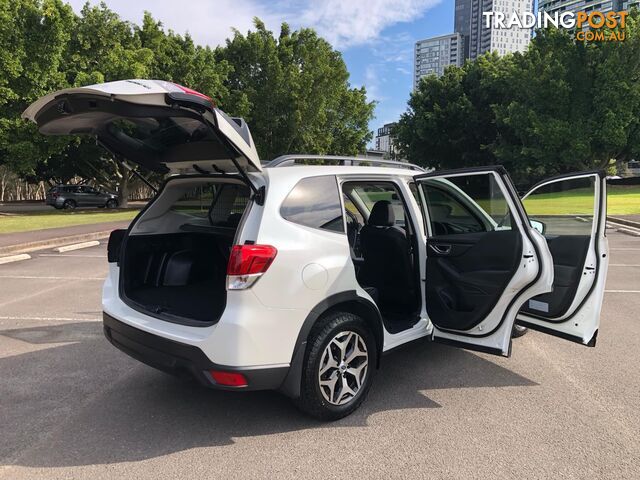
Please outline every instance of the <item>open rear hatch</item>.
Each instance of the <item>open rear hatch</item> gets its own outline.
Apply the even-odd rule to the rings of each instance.
[[[123,239],[115,259],[120,265],[120,298],[135,309],[168,321],[197,326],[210,325],[218,320],[226,305],[226,268],[232,243],[244,212],[252,202],[262,204],[263,188],[257,175],[262,169],[250,132],[243,120],[231,118],[215,107],[210,97],[172,83],[154,80],[125,80],[85,87],[66,89],[45,96],[34,103],[23,113],[23,117],[36,123],[41,133],[49,135],[92,135],[114,155],[140,165],[154,172],[175,174],[155,199],[136,219]]]
[[[249,130],[243,119],[232,119],[215,107],[211,99],[205,95],[173,83],[156,80],[123,80],[84,87],[64,89],[42,97],[25,110],[23,118],[36,122],[41,133],[49,135],[64,135],[87,134],[94,135],[101,144],[113,154],[139,164],[152,171],[162,173],[239,173],[250,183],[246,172],[261,172],[262,168]]]

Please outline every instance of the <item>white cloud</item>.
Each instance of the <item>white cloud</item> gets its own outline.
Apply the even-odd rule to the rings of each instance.
[[[337,48],[343,48],[370,43],[379,37],[382,31],[386,28],[397,23],[414,21],[422,16],[427,10],[440,2],[439,0],[309,0],[307,9],[303,13],[300,20],[300,24],[314,27],[317,31]]]
[[[192,0],[180,3],[173,0],[106,0],[107,6],[116,12],[123,18],[136,24],[140,25],[145,10],[150,11],[155,19],[161,21],[166,29],[171,29],[180,34],[189,32],[197,43],[215,46],[224,44],[226,39],[232,36],[232,28],[236,29],[243,33],[253,28],[253,17],[259,17],[269,28],[279,32],[279,25],[285,19],[278,11],[281,4],[277,2],[264,5],[255,0]],[[80,11],[86,0],[68,0],[76,12]],[[90,0],[91,4],[95,5],[99,4],[101,0]]]
[[[287,20],[294,28],[313,27],[336,48],[345,49],[354,46],[376,43],[384,29],[398,23],[414,21],[442,0],[279,0],[262,2],[258,0],[194,0],[180,4],[173,0],[106,0],[107,6],[125,19],[140,25],[145,10],[150,11],[155,19],[162,21],[165,26],[181,34],[188,31],[197,42],[214,46],[224,44],[225,39],[232,35],[232,28],[245,32],[253,27],[253,18],[258,17],[263,20],[269,29],[279,32],[280,23]],[[75,10],[79,12],[86,0],[68,0]],[[100,0],[90,0],[91,4],[97,5]]]

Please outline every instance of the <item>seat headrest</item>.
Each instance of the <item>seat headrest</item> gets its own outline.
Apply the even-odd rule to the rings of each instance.
[[[392,205],[389,201],[385,200],[380,200],[375,203],[372,209],[367,223],[372,226],[386,227],[395,225],[395,216]]]
[[[443,222],[447,220],[451,215],[452,209],[449,205],[443,204],[433,204],[429,206],[429,212],[431,216],[431,221],[438,221]]]

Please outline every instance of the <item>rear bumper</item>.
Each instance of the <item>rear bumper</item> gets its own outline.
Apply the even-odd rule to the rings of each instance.
[[[148,333],[121,322],[103,312],[103,322],[105,336],[114,346],[135,359],[150,366],[168,373],[180,376],[186,374],[195,377],[202,385],[213,388],[227,390],[274,390],[280,387],[288,373],[289,367],[269,367],[265,368],[247,367],[233,367],[215,364],[207,357],[201,349],[195,346],[177,342]],[[217,384],[209,374],[210,370],[240,373],[247,379],[248,386],[238,387],[231,387]]]

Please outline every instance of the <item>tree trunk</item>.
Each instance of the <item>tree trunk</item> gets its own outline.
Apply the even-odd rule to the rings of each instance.
[[[129,182],[129,172],[122,162],[118,161],[118,168],[120,175],[120,179],[118,191],[118,203],[120,208],[128,208]]]

